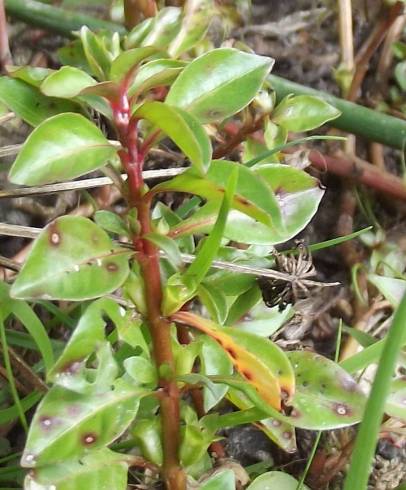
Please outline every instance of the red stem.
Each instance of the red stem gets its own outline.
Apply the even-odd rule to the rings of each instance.
[[[143,240],[143,236],[151,231],[150,201],[144,193],[144,183],[142,175],[143,153],[139,151],[137,128],[138,121],[130,118],[130,105],[124,84],[120,96],[111,103],[115,124],[123,149],[118,152],[123,166],[128,176],[129,198],[129,205],[137,209],[137,214],[140,227],[140,232],[132,237],[142,275],[144,279],[147,310],[147,320],[153,342],[153,354],[160,377],[160,404],[162,424],[162,438],[164,458],[162,470],[162,476],[168,490],[186,490],[186,479],[185,474],[181,468],[178,456],[180,441],[180,394],[178,386],[174,379],[175,367],[171,344],[170,323],[161,316],[161,309],[162,289],[159,260],[159,252],[155,245],[147,240]]]

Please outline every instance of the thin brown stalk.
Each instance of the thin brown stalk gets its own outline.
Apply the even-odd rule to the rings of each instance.
[[[369,66],[369,63],[373,55],[384,40],[387,33],[392,25],[403,12],[404,7],[404,3],[398,0],[388,11],[386,9],[383,16],[379,19],[377,24],[368,38],[362,46],[357,55],[355,60],[356,68],[355,72],[348,96],[348,100],[353,101],[357,99],[360,88]]]
[[[7,22],[5,11],[4,0],[0,0],[0,68],[3,69],[7,65],[12,63],[12,59],[9,44]]]
[[[125,24],[127,29],[131,30],[135,26],[144,18],[152,17],[157,13],[157,8],[155,0],[124,0],[124,4]]]

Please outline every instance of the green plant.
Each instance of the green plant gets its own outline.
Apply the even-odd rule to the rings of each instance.
[[[42,370],[51,386],[39,404],[29,430],[21,465],[34,469],[25,479],[25,489],[111,488],[126,489],[128,468],[148,468],[152,484],[162,478],[169,490],[179,490],[198,481],[201,488],[235,489],[235,474],[228,470],[209,476],[213,463],[207,449],[218,441],[218,429],[253,421],[277,444],[291,452],[295,447],[295,428],[323,430],[353,425],[361,420],[365,397],[349,374],[336,363],[311,352],[284,352],[268,338],[286,319],[286,312],[265,306],[255,275],[211,269],[215,258],[248,266],[273,266],[273,245],[285,242],[302,230],[314,215],[324,193],[317,180],[305,171],[283,163],[282,149],[287,145],[289,131],[309,131],[338,116],[339,112],[323,100],[307,95],[285,97],[278,105],[266,79],[274,60],[228,47],[214,48],[206,37],[211,1],[190,2],[182,8],[168,7],[140,23],[124,39],[114,32],[93,32],[83,26],[76,40],[59,52],[65,66],[57,70],[22,67],[10,69],[10,76],[0,78],[0,100],[34,128],[10,170],[9,179],[16,184],[34,186],[74,179],[97,169],[112,175],[128,206],[124,216],[100,209],[92,220],[78,216],[63,216],[50,223],[41,233],[10,290],[3,284],[1,338],[6,349],[5,321],[19,309],[30,310],[26,302],[76,301],[82,304],[72,336],[54,363],[52,343],[37,332],[35,337],[43,359]],[[172,179],[146,187],[142,168],[152,149],[168,139],[190,168]],[[157,199],[163,193],[182,193],[183,203],[173,209]],[[286,489],[295,486],[287,475],[267,474],[251,485],[285,480]],[[34,400],[20,401],[14,389],[15,411],[22,418]],[[238,409],[223,415],[215,409],[226,398]],[[95,112],[103,119],[107,135],[96,125]],[[244,148],[238,162],[231,159],[240,145]],[[192,254],[195,260],[187,267],[183,254]],[[264,139],[255,139],[255,130],[264,129]],[[243,320],[249,314],[256,329]]]

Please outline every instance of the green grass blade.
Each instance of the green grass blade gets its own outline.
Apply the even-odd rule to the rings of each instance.
[[[0,410],[0,425],[6,424],[18,418],[18,410],[15,404],[13,406]],[[43,394],[36,392],[32,392],[23,399],[21,401],[21,406],[24,412],[25,412],[31,408],[42,398]]]
[[[245,166],[250,167],[271,156],[287,148],[301,144],[309,141],[318,140],[337,140],[344,141],[348,138],[337,136],[320,136],[314,135],[316,136],[310,136],[302,138],[280,145],[276,146],[275,148],[271,149],[244,163]]]
[[[363,419],[357,436],[350,467],[347,477],[345,481],[344,490],[365,490],[367,487],[369,475],[381,424],[386,399],[389,393],[390,387],[390,383],[398,356],[402,347],[404,334],[404,327],[406,323],[406,294],[402,300],[396,312],[390,329],[387,335],[377,371],[367,403]]]
[[[362,234],[371,230],[374,226],[369,226],[367,227],[347,235],[342,236],[338,237],[328,240],[312,244],[307,247],[310,252],[314,252],[323,249],[339,245],[345,242],[356,238]],[[286,254],[298,254],[297,248],[291,248],[293,249],[284,250],[279,253]]]
[[[42,356],[46,370],[50,370],[54,363],[54,355],[52,345],[45,328],[41,321],[38,317],[26,302],[17,300],[14,300],[12,304],[12,312],[21,322],[35,341]]]
[[[4,324],[2,320],[0,320],[0,339],[2,347],[3,357],[8,380],[12,397],[14,401],[17,412],[22,424],[22,425],[26,432],[28,432],[28,424],[25,415],[23,407],[20,400],[16,386],[9,355],[8,348],[7,338],[6,337]]]

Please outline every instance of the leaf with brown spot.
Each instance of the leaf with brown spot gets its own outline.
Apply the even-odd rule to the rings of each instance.
[[[36,240],[26,261],[11,289],[11,297],[25,299],[55,299],[76,301],[96,298],[112,292],[121,286],[129,273],[128,259],[131,252],[115,246],[107,233],[89,219],[77,216],[63,216],[47,226]]]
[[[117,379],[109,390],[92,393],[78,393],[56,385],[47,393],[41,402],[32,421],[21,463],[25,467],[36,467],[45,465],[62,463],[70,458],[81,457],[90,446],[94,449],[103,447],[111,443],[124,432],[136,415],[140,400],[147,392],[129,384],[122,379]],[[44,423],[45,419],[50,421],[44,429]],[[73,407],[75,416],[71,415]]]
[[[324,430],[337,428],[355,424],[361,420],[365,404],[366,397],[357,384],[345,370],[331,360],[312,352],[304,351],[287,352],[287,355],[295,371],[296,381],[296,391],[291,404],[293,408],[290,418],[292,425],[311,430]]]
[[[285,451],[291,453],[295,452],[297,450],[296,443],[295,430],[293,426],[284,421],[281,421],[272,417],[266,417],[253,423],[253,424],[268,436],[272,441]],[[236,407],[243,411],[251,408],[255,405],[241,392],[231,387],[228,392],[227,397]],[[287,438],[285,434],[290,433],[291,437]]]
[[[289,361],[284,353],[271,341],[246,332],[242,332],[235,328],[227,327],[222,327],[209,320],[188,312],[181,311],[171,316],[174,321],[189,325],[202,331],[217,341],[228,354],[233,365],[244,378],[255,388],[262,399],[268,404],[278,410],[281,408],[281,400],[282,390],[286,392],[289,397],[293,395],[295,387],[293,371]]]

